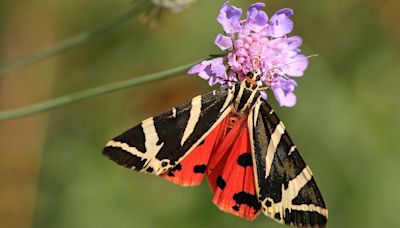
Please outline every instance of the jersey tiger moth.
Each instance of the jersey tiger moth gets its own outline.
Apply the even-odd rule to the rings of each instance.
[[[259,87],[257,83],[260,79],[260,74],[255,71],[248,73],[244,81],[227,89],[220,89],[195,97],[190,101],[158,116],[149,118],[109,141],[104,149],[103,154],[120,165],[137,171],[156,175],[183,186],[194,186],[200,184],[205,173],[214,194],[213,201],[221,210],[250,220],[262,213],[281,223],[301,227],[326,227],[328,213],[324,201],[309,168],[300,155],[281,122],[271,107],[261,96]]]

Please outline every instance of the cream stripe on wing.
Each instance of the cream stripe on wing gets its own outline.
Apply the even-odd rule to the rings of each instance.
[[[120,148],[125,151],[131,153],[131,154],[140,157],[141,159],[143,155],[145,155],[134,147],[129,146],[127,143],[123,143],[118,141],[110,140],[106,145],[106,147],[111,147]]]
[[[193,132],[196,125],[200,117],[201,111],[201,96],[196,96],[198,97],[193,98],[191,104],[190,116],[185,129],[183,136],[181,140],[181,144],[182,146],[185,142]]]
[[[162,147],[164,143],[163,141],[160,145],[156,145],[159,140],[158,134],[155,127],[153,117],[151,117],[141,122],[143,123],[142,124],[142,128],[145,136],[145,142],[146,152],[143,157],[150,159],[153,159],[157,154]]]
[[[306,212],[316,212],[326,217],[328,217],[328,209],[312,204],[307,204],[295,205],[289,204],[291,205],[287,205],[281,202],[277,203],[276,203],[272,206],[267,208],[265,207],[262,208],[263,213],[281,222],[283,222],[283,221],[286,216],[285,210],[288,209],[289,211],[294,210]],[[281,215],[281,219],[274,218],[274,216],[277,212]]]
[[[308,166],[307,166],[302,170],[303,171],[299,174],[293,179],[289,181],[287,189],[284,189],[284,186],[282,186],[282,200],[284,200],[289,201],[285,203],[288,205],[291,205],[292,200],[296,198],[298,195],[300,191],[312,178],[312,174]]]
[[[177,113],[176,108],[172,108],[172,117],[175,118],[176,118],[176,111]]]
[[[154,159],[157,154],[162,147],[164,143],[164,142],[159,145],[156,144],[159,140],[158,135],[155,128],[153,119],[152,117],[142,121],[142,127],[145,137],[145,148],[146,148],[145,152],[142,152],[138,150],[134,147],[122,142],[111,140],[108,142],[106,146],[109,146],[119,148],[136,156],[143,159],[146,159],[146,164],[145,162],[144,167],[147,167],[150,162],[154,162]]]
[[[296,149],[296,147],[294,144],[289,151],[288,154],[289,157]]]
[[[253,120],[253,124],[252,126],[248,126],[249,128],[251,127],[253,128],[257,126],[257,122],[258,118],[259,110],[262,103],[261,97],[260,96],[254,105],[254,109],[251,110],[254,110],[253,117],[252,116]]]
[[[228,93],[224,103],[222,107],[219,112],[222,113],[223,113],[232,102],[233,96],[234,96],[235,88],[236,87],[232,87],[232,88],[228,90]]]
[[[276,126],[275,130],[271,136],[267,150],[266,159],[266,171],[265,176],[267,178],[269,176],[273,160],[279,143],[282,135],[283,135],[285,131],[285,127],[282,122],[281,120],[277,126]]]
[[[298,195],[302,188],[312,179],[312,175],[311,171],[307,165],[298,176],[293,179],[289,181],[287,189],[282,184],[282,198],[281,202],[275,203],[270,207],[263,207],[263,211],[267,212],[269,216],[274,215],[277,213],[282,214],[280,222],[281,220],[282,222],[285,215],[285,210],[288,209],[290,210],[288,211],[295,210],[307,212],[316,212],[327,217],[328,213],[328,209],[313,204],[309,204],[293,205],[292,202]],[[265,204],[266,199],[262,204]],[[269,200],[272,201],[272,199]]]

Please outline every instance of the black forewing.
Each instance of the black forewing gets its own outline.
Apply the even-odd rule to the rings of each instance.
[[[251,112],[253,121],[252,132],[253,156],[255,157],[256,175],[256,181],[259,189],[258,190],[259,199],[263,206],[263,212],[282,223],[295,225],[301,227],[324,227],[327,221],[327,212],[326,207],[320,192],[318,189],[311,172],[299,153],[286,131],[284,126],[272,109],[264,100],[258,107],[258,116],[255,111]]]
[[[220,89],[195,97],[192,100],[158,116],[149,118],[118,136],[111,140],[103,150],[103,154],[120,165],[140,171],[151,173],[158,175],[173,167],[191,150],[204,139],[207,135],[230,111],[233,91]]]

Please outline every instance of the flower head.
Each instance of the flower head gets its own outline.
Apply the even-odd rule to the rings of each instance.
[[[252,4],[247,11],[245,19],[242,19],[242,9],[233,6],[227,1],[221,8],[217,20],[222,26],[224,33],[218,34],[214,42],[222,51],[229,51],[226,56],[220,57],[202,62],[189,70],[188,74],[197,74],[201,77],[208,80],[210,85],[219,83],[224,87],[231,86],[232,83],[243,79],[248,72],[258,69],[262,72],[262,82],[272,89],[275,97],[280,105],[290,107],[294,106],[296,102],[296,97],[293,92],[297,84],[291,77],[297,77],[302,76],[308,65],[308,61],[299,48],[302,43],[302,39],[298,36],[286,36],[293,30],[293,22],[290,18],[293,14],[293,10],[288,8],[282,9],[276,12],[270,19],[264,10],[265,4],[260,2]]]

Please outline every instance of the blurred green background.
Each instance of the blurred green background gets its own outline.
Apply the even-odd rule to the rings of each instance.
[[[400,2],[396,0],[334,0],[322,1],[300,0],[269,0],[266,5],[269,15],[284,6],[294,8],[295,34],[302,36],[304,41],[303,50],[306,55],[320,54],[311,60],[304,77],[297,80],[299,85],[296,91],[298,102],[295,108],[280,108],[270,99],[314,174],[329,209],[329,227],[400,227],[398,216],[400,209],[400,75],[400,13]],[[219,211],[212,203],[212,195],[206,183],[194,188],[183,188],[156,177],[129,171],[114,164],[99,153],[108,140],[143,119],[166,110],[210,89],[205,81],[195,76],[182,76],[87,100],[34,116],[0,123],[0,227],[252,227],[284,227],[261,215],[254,221],[247,221]],[[136,18],[66,53],[0,76],[0,109],[4,110],[18,107],[88,88],[186,64],[219,50],[212,44],[216,34],[223,31],[215,19],[223,1],[202,1],[196,2],[179,14],[164,12],[157,26],[151,26]],[[129,0],[63,0],[0,0],[0,60],[4,61],[47,46],[108,21],[126,11],[133,3]],[[232,0],[231,3],[246,9],[253,1]]]

